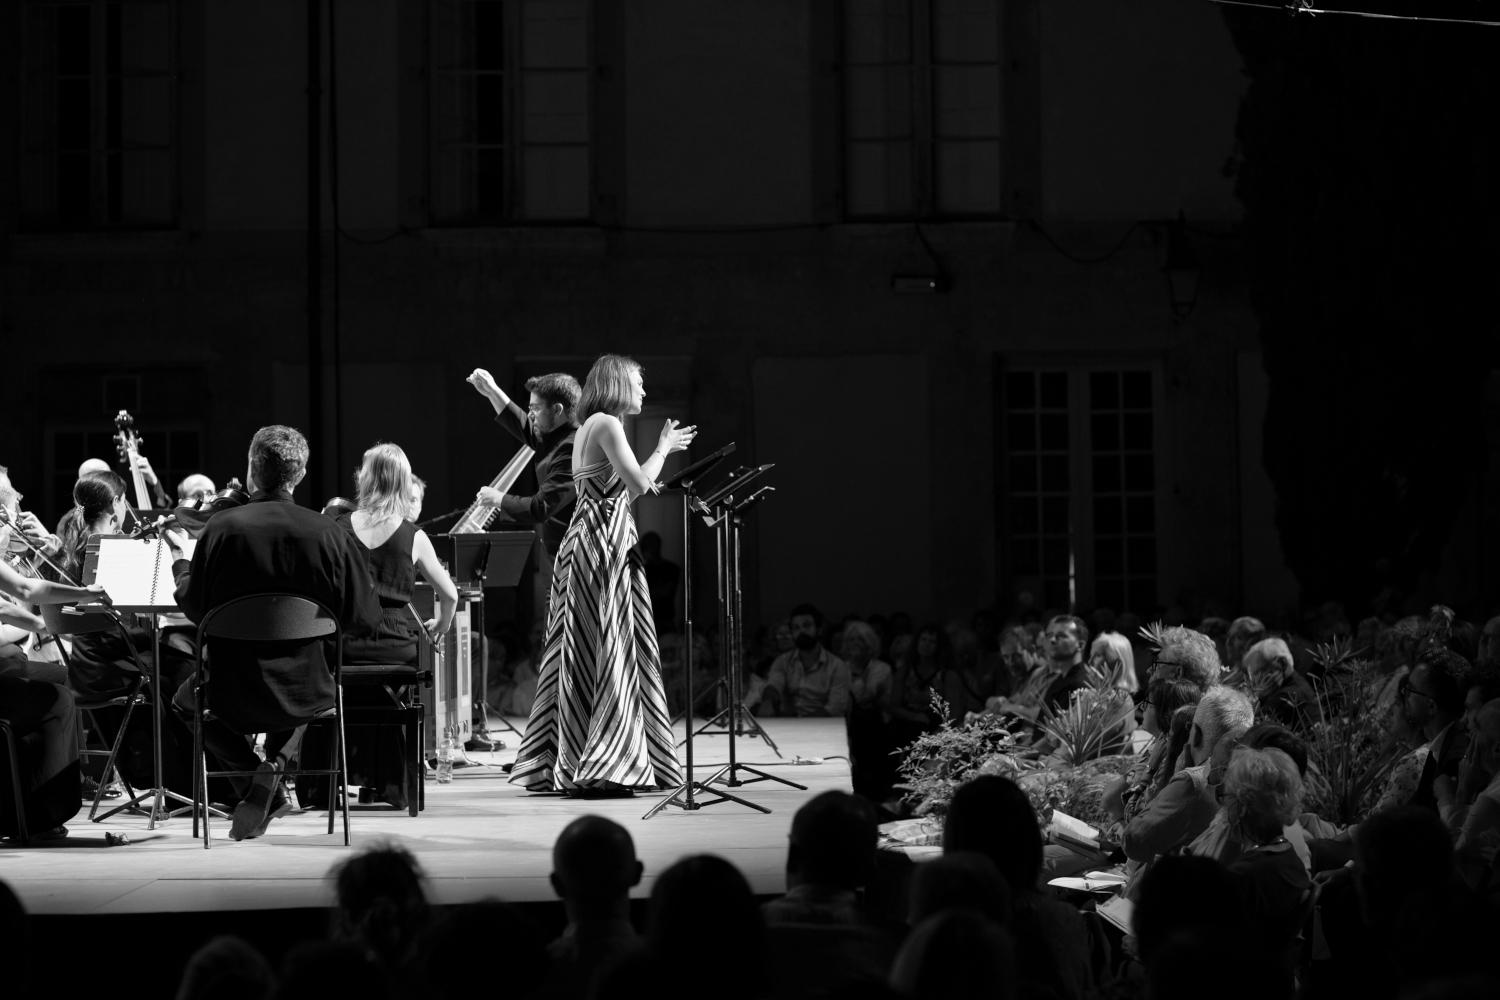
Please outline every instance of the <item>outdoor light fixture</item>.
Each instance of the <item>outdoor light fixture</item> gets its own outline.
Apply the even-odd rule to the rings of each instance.
[[[1196,304],[1201,269],[1198,257],[1189,239],[1184,212],[1180,212],[1175,220],[1165,223],[1165,253],[1162,268],[1168,288],[1170,308],[1174,321],[1183,322],[1193,310]]]

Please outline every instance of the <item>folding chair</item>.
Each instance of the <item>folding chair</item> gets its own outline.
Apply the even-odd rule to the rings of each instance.
[[[208,640],[253,641],[311,641],[333,637],[335,653],[333,664],[334,704],[290,724],[294,726],[326,722],[332,724],[337,735],[331,742],[329,768],[297,768],[281,772],[282,777],[320,774],[329,776],[328,834],[334,833],[334,812],[341,804],[344,844],[349,845],[347,767],[343,707],[343,651],[342,628],[335,614],[323,604],[301,595],[286,593],[248,595],[220,604],[205,614],[198,628],[194,680],[193,740],[194,744],[193,834],[197,837],[200,814],[203,822],[202,836],[205,849],[211,848],[207,798],[208,778],[254,776],[258,771],[234,770],[208,770],[203,734],[203,722],[215,719],[210,703],[211,671],[204,669]]]
[[[49,630],[58,640],[64,663],[71,668],[71,654],[60,640],[64,635],[72,637],[118,630],[137,672],[136,677],[127,691],[108,698],[86,700],[80,697],[76,701],[76,709],[86,717],[89,731],[100,732],[95,713],[103,708],[120,707],[125,710],[110,750],[89,749],[85,735],[79,752],[81,758],[104,757],[105,761],[89,816],[90,821],[100,822],[124,810],[143,812],[138,803],[154,797],[154,792],[137,794],[117,767],[118,755],[135,708],[147,702],[151,673],[139,657],[130,634],[116,612],[70,613],[55,605],[43,605],[42,613]],[[98,811],[112,775],[117,775],[125,786],[127,800],[101,816]]]
[[[348,726],[377,727],[394,724],[402,726],[405,744],[402,765],[408,815],[416,817],[425,803],[423,747],[424,708],[421,698],[421,686],[432,682],[432,672],[410,664],[351,664],[343,668],[343,679],[347,685],[382,686],[391,704],[374,706],[355,705],[348,708]]]

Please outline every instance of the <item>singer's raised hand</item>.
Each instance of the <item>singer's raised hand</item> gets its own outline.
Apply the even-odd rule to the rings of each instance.
[[[665,447],[665,454],[670,454],[684,450],[689,446],[696,435],[696,425],[679,426],[676,420],[668,418],[664,424],[659,439],[659,447]]]

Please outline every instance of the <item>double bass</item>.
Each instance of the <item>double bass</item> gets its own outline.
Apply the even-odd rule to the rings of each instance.
[[[116,431],[114,438],[120,461],[126,465],[130,473],[132,489],[135,502],[134,506],[139,510],[152,510],[157,506],[153,499],[144,475],[140,467],[140,448],[141,438],[135,427],[134,420],[128,411],[121,409],[114,419]],[[164,495],[161,506],[166,507]]]

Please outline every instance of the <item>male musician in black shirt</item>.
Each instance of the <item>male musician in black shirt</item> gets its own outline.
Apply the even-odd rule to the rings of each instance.
[[[487,369],[475,369],[466,380],[489,401],[496,414],[496,422],[534,451],[537,492],[530,496],[515,496],[485,486],[478,491],[477,499],[486,505],[496,507],[520,523],[538,526],[550,560],[555,556],[570,519],[575,498],[572,476],[572,447],[577,426],[573,413],[582,393],[578,380],[564,373],[551,373],[526,380],[530,406],[524,412],[497,384]]]
[[[552,575],[552,565],[571,518],[576,495],[572,478],[572,450],[576,431],[575,410],[581,396],[581,387],[575,378],[564,373],[550,373],[526,380],[529,404],[525,412],[497,384],[487,369],[477,368],[466,379],[494,408],[496,422],[515,438],[535,451],[534,465],[537,491],[529,496],[506,494],[490,487],[480,488],[477,501],[498,508],[522,525],[536,525],[544,545],[533,574],[520,580],[512,593],[516,633],[529,634],[538,618],[545,616]],[[485,632],[492,635],[503,624],[500,613],[485,616]],[[475,678],[476,690],[491,681],[487,663],[482,665]],[[492,679],[498,681],[504,675],[505,665],[500,663],[500,671]],[[489,692],[482,690],[476,702],[488,697]]]
[[[214,607],[244,595],[284,591],[312,598],[335,612],[345,634],[367,632],[379,622],[381,614],[364,551],[353,535],[334,520],[293,503],[292,492],[305,475],[309,449],[305,438],[293,428],[275,424],[258,430],[251,442],[246,483],[252,494],[247,504],[219,512],[206,522],[190,561],[184,555],[185,536],[172,527],[162,533],[172,551],[177,603],[187,618],[197,623]],[[204,743],[228,769],[260,770],[254,779],[233,780],[243,800],[235,810],[230,835],[235,841],[261,835],[270,821],[290,808],[280,786],[280,772],[296,761],[305,727],[296,723],[333,702],[333,680],[322,641],[211,642],[208,648],[211,670],[210,701],[215,717],[204,724]],[[191,713],[195,695],[190,678],[172,700],[179,712]],[[266,732],[266,762],[262,765],[243,733]]]

